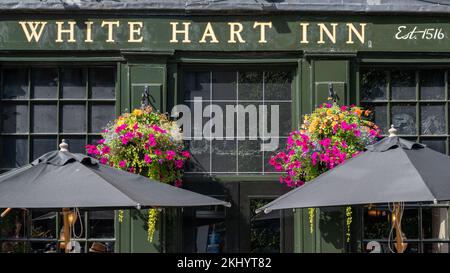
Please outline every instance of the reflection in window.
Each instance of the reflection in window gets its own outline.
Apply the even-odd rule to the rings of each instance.
[[[250,253],[280,253],[280,211],[273,211],[267,214],[263,213],[256,215],[255,210],[265,205],[271,201],[273,201],[269,199],[250,199],[250,212],[251,216],[250,229]]]
[[[225,208],[222,206],[211,206],[209,207],[185,209],[183,214],[184,218],[183,229],[183,252],[200,253],[220,253],[224,252],[226,231],[225,226]]]
[[[64,245],[59,240],[63,234],[63,217],[62,212],[58,212],[46,210],[35,210],[13,209],[9,214],[0,220],[0,252],[6,253],[11,252],[46,253],[64,252]],[[97,252],[114,252],[114,211],[105,211],[85,212],[81,211],[74,224],[72,228],[71,240],[73,241],[73,251],[82,253],[87,252],[95,252],[90,249],[94,243]]]
[[[430,68],[420,69],[410,69],[404,70],[385,68],[365,68],[361,69],[360,78],[360,93],[361,105],[373,111],[370,117],[372,121],[379,125],[386,135],[389,127],[392,123],[397,129],[400,136],[407,137],[409,140],[421,142],[427,144],[430,148],[443,153],[448,153],[450,141],[450,120],[449,118],[450,112],[447,99],[445,95],[445,87],[448,86],[448,70]],[[370,79],[379,83],[385,81],[378,78],[374,78],[374,74],[381,75],[386,74],[386,99],[382,100],[378,97],[372,95],[378,84],[366,82]]]
[[[408,245],[405,253],[416,253],[421,252],[426,253],[430,252],[437,253],[449,253],[448,246],[450,242],[448,221],[449,215],[449,206],[444,203],[436,206],[412,204],[406,205],[402,218],[402,231],[407,239],[405,241]],[[363,250],[368,245],[381,244],[381,252],[385,253],[389,253],[388,240],[391,229],[391,213],[388,206],[381,205],[377,206],[366,206],[363,210]],[[395,246],[391,245],[391,248]]]
[[[187,172],[193,174],[257,174],[274,172],[269,165],[267,167],[267,158],[274,152],[262,151],[261,148],[264,143],[269,144],[273,149],[281,148],[292,129],[291,99],[293,74],[291,70],[281,69],[186,69],[183,76],[184,103],[191,108],[193,122],[189,132],[184,131],[186,145],[190,150],[193,157],[187,167]],[[217,106],[211,114],[214,117],[222,112],[223,128],[212,128],[213,133],[221,129],[223,139],[203,134],[206,124],[210,121],[210,117],[195,118],[195,105],[200,105],[203,109],[211,104]],[[279,131],[275,136],[267,136],[272,132]],[[272,118],[277,122],[271,122]]]
[[[85,153],[85,145],[98,139],[102,129],[115,116],[115,67],[74,67],[70,66],[56,67],[37,67],[25,68],[4,68],[0,70],[2,81],[2,85],[0,89],[0,159],[0,173],[24,165],[46,153],[57,148],[62,138],[66,139],[72,152]],[[52,252],[57,251],[57,239],[60,235],[61,217],[57,212],[13,210],[8,217],[0,219],[0,242],[2,252]],[[108,238],[107,242],[102,242],[113,246],[113,238],[114,224],[112,218],[108,220],[93,215],[90,219],[91,228],[83,227],[92,234],[82,236],[85,241],[92,238]],[[83,251],[87,251],[92,243],[79,242]],[[16,241],[19,237],[23,241]]]

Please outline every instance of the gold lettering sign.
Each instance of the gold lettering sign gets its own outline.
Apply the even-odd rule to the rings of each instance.
[[[118,43],[144,43],[146,34],[152,26],[146,26],[144,21],[126,21],[112,20],[92,21],[76,22],[72,20],[65,21],[55,21],[51,23],[47,21],[22,21],[18,22],[25,38],[28,43],[39,43],[42,39],[43,33],[49,30],[55,32],[49,37],[55,37],[55,43],[76,43],[78,37],[84,37],[78,42],[91,43],[97,42]],[[186,21],[169,22],[168,32],[170,33],[168,43],[182,43],[217,44],[221,43],[236,44],[244,44],[248,42],[260,44],[268,44],[277,39],[277,31],[273,27],[272,21],[236,22],[206,22],[206,24]],[[307,44],[314,43],[322,45],[327,44],[335,44],[339,42],[347,44],[366,44],[366,23],[324,23],[298,22],[292,31],[292,35],[299,35],[298,44]],[[103,31],[105,38],[95,37]],[[84,24],[84,28],[78,26]],[[148,28],[146,33],[143,29]],[[78,34],[81,30],[82,35]]]

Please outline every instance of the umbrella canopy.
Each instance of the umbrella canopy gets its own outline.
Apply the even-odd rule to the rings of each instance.
[[[152,180],[140,175],[127,172],[100,164],[97,160],[82,154],[71,153],[67,151],[67,144],[63,143],[61,151],[55,151],[47,153],[26,166],[8,172],[0,176],[0,207],[7,208],[91,208],[95,209],[108,208],[132,208],[155,207],[177,207],[218,205],[231,206],[228,202],[222,201],[211,197],[186,190]]]
[[[450,200],[450,157],[428,148],[422,144],[411,142],[393,135],[385,138],[375,144],[368,146],[366,151],[340,165],[298,188],[291,191],[257,210],[257,212],[263,211],[267,213],[273,210],[292,208],[303,208],[352,205],[357,204],[401,202],[433,202]]]

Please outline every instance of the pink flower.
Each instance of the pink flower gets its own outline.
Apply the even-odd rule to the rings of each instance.
[[[133,125],[133,129],[136,130],[137,130],[139,126],[138,127],[138,123],[136,123]]]
[[[331,139],[330,138],[326,138],[318,142],[323,146],[326,147],[329,147],[331,143]]]
[[[105,143],[105,139],[99,139],[101,140],[97,141],[97,144],[104,144]]]
[[[116,126],[115,132],[118,133],[119,133],[127,127],[127,124],[123,124],[119,126],[117,128]]]
[[[176,187],[181,187],[182,185],[182,180],[181,179],[177,179],[174,184]]]
[[[103,146],[101,150],[103,154],[109,154],[110,152],[110,147],[108,146]]]
[[[282,169],[282,165],[279,163],[278,162],[275,166],[276,171],[281,171]]]
[[[153,161],[152,160],[148,154],[145,154],[144,157],[144,161],[148,164],[149,164]]]
[[[127,163],[125,160],[123,160],[119,162],[119,167],[121,168],[125,168]]]
[[[284,181],[282,176],[281,175],[279,179],[280,183],[281,183],[285,182]]]
[[[174,151],[170,150],[166,152],[166,156],[167,160],[173,160],[173,159],[176,154]]]
[[[315,166],[317,163],[317,159],[318,153],[316,152],[314,152],[311,157],[313,166]]]
[[[377,131],[372,129],[372,130],[369,131],[369,135],[372,137],[374,137],[378,135],[378,132]]]
[[[155,145],[157,144],[153,134],[150,134],[149,136],[148,145],[151,147],[157,146]]]
[[[162,153],[160,150],[156,149],[155,148],[154,153],[155,155],[160,156]]]
[[[361,132],[359,130],[355,130],[354,133],[354,134],[356,137],[360,137],[361,136]]]
[[[183,168],[184,162],[181,160],[176,160],[175,163],[176,168],[180,169]]]
[[[182,151],[182,156],[186,158],[190,158],[191,155],[190,155],[189,151]]]
[[[286,178],[284,180],[288,186],[292,186],[292,180],[291,176],[286,176]]]
[[[269,160],[269,164],[272,166],[275,166],[276,162],[276,161],[272,156]]]
[[[104,165],[108,163],[108,158],[104,157],[103,156],[100,160],[100,163]]]
[[[131,167],[129,171],[133,173],[135,173],[135,168],[133,167]]]
[[[326,103],[326,107],[329,108],[333,107],[332,106],[330,103]]]
[[[342,110],[340,111],[346,111],[347,110],[347,106],[343,105],[343,107],[342,105],[340,109]]]

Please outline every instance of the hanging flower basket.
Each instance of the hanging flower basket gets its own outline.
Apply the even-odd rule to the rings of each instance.
[[[185,162],[190,158],[190,153],[183,150],[182,139],[182,135],[175,121],[170,121],[166,115],[153,111],[151,107],[147,107],[142,109],[136,109],[129,113],[125,113],[107,125],[106,129],[102,132],[102,137],[96,145],[87,145],[86,148],[88,154],[98,159],[101,164],[107,164],[113,167],[139,174],[164,183],[172,184],[179,187],[182,185],[182,179]],[[157,209],[150,209],[148,212],[148,239],[152,242],[158,213]],[[119,223],[123,218],[123,212],[119,211]]]
[[[334,168],[348,159],[355,156],[365,149],[364,147],[375,142],[380,136],[380,130],[375,124],[368,120],[369,115],[371,114],[369,110],[363,110],[359,107],[353,106],[340,106],[335,103],[325,103],[313,111],[313,113],[305,116],[300,130],[295,131],[290,134],[288,139],[286,149],[269,158],[269,162],[277,171],[281,172],[280,178],[280,182],[290,187],[295,187],[300,186],[327,171]],[[350,235],[351,213],[351,207],[346,208],[347,226],[347,241],[349,241]],[[310,230],[313,231],[313,226],[315,213],[314,209],[309,209],[310,223]]]

